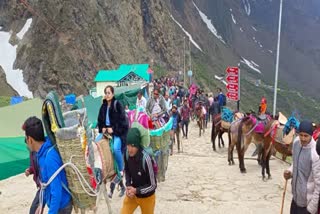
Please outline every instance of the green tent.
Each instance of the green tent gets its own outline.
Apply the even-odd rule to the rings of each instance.
[[[41,119],[41,112],[43,100],[37,98],[35,99],[29,100],[12,106],[8,106],[0,108],[0,116],[1,120],[0,125],[0,138],[7,137],[12,137],[23,136],[24,134],[23,129],[22,131],[21,127],[23,123],[28,117],[32,116],[36,116]]]
[[[138,91],[142,90],[144,94],[146,91],[146,87],[144,87],[141,89],[141,85],[137,85],[139,84],[130,86],[116,87],[115,90],[115,98],[120,101],[123,105],[124,106],[128,105],[129,109],[131,110],[136,108],[136,102]]]
[[[0,138],[0,154],[1,152],[0,159],[0,180],[2,180],[12,176],[16,175],[25,171],[25,169],[29,167],[29,152],[28,152],[26,144],[24,142],[24,137],[13,137],[11,138]]]
[[[23,123],[28,117],[32,116],[36,116],[41,118],[41,113],[42,101],[39,99],[33,99],[18,104],[13,106],[8,106],[0,108],[0,116],[1,120],[0,127],[0,180],[16,175],[23,172],[29,165],[29,153],[26,146],[24,142],[24,133],[21,127]]]

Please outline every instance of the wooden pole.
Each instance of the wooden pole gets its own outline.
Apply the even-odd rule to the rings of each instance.
[[[285,197],[287,187],[287,183],[288,181],[286,178],[285,183],[283,194],[281,208],[280,214],[283,214],[284,203]]]

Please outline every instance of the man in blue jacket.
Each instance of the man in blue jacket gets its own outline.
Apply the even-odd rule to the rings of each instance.
[[[59,154],[48,138],[45,138],[43,126],[41,120],[36,117],[29,117],[25,122],[23,126],[23,130],[25,131],[25,141],[30,150],[30,151],[37,152],[37,157],[40,170],[40,175],[39,175],[41,183],[47,183],[51,177],[63,164],[61,158]],[[43,205],[46,204],[49,208],[48,214],[71,214],[72,208],[71,197],[67,190],[68,186],[65,170],[62,170],[52,181],[44,190],[44,198]],[[40,206],[36,212],[36,213],[40,213]]]
[[[224,106],[226,106],[226,98],[224,94],[223,93],[221,88],[218,88],[218,96],[217,96],[220,108],[220,109]]]

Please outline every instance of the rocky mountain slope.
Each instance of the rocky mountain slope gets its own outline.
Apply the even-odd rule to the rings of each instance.
[[[205,25],[203,21],[197,19],[197,13],[194,3],[212,22],[221,38],[226,42],[227,49],[232,51],[238,62],[244,58],[250,62],[261,71],[261,74],[256,73],[255,78],[260,79],[273,84],[274,78],[279,10],[279,0],[262,1],[250,0],[230,0],[226,1],[220,0],[197,0],[191,1],[176,0],[171,2],[176,13],[182,17],[179,21],[189,28],[193,35],[198,34],[202,37],[197,40],[203,48],[205,46],[211,48],[209,44],[214,42],[217,45],[222,45],[221,41],[213,40],[208,41],[203,38],[208,37],[210,32],[203,30],[199,30],[199,25]],[[282,37],[281,44],[279,78],[280,76],[280,86],[283,86],[297,89],[310,96],[320,98],[318,83],[320,64],[319,65],[320,53],[320,43],[317,38],[320,32],[320,5],[319,1],[314,1],[295,0],[293,1],[285,1],[283,7]],[[223,61],[227,61],[227,65],[235,65],[234,58],[223,57]],[[217,50],[214,55],[222,55]],[[224,52],[223,47],[219,51]]]
[[[0,96],[11,96],[18,95],[16,91],[6,82],[6,77],[4,71],[0,65]]]
[[[12,30],[14,35],[19,29],[14,26],[21,26],[26,19],[32,17],[32,23],[29,30],[18,47],[17,56],[15,67],[23,70],[25,80],[34,95],[43,97],[50,89],[57,89],[60,94],[69,93],[73,91],[80,93],[87,93],[89,87],[93,85],[93,80],[97,70],[116,68],[119,63],[142,63],[154,61],[168,68],[173,68],[177,64],[178,49],[175,44],[178,37],[176,26],[171,20],[166,5],[159,0],[153,1],[142,0],[128,1],[112,1],[100,0],[88,1],[84,0],[56,1],[39,1],[33,0],[27,1],[30,8],[38,14],[30,13],[23,4],[17,4],[12,0],[5,0],[0,7],[0,24],[6,30]],[[15,13],[5,11],[16,11]]]

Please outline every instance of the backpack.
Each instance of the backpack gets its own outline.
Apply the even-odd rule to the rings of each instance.
[[[155,176],[156,177],[157,177],[158,171],[158,167],[157,163],[155,159],[155,154],[154,156],[153,149],[150,147],[148,147],[143,149],[151,159],[153,169]],[[143,170],[146,171],[145,165],[146,163],[146,159],[147,157],[144,153],[142,161]]]
[[[125,111],[125,120],[126,128],[129,129],[129,118],[127,113]],[[117,113],[117,108],[116,108],[118,100],[115,100],[114,105],[114,112]]]

